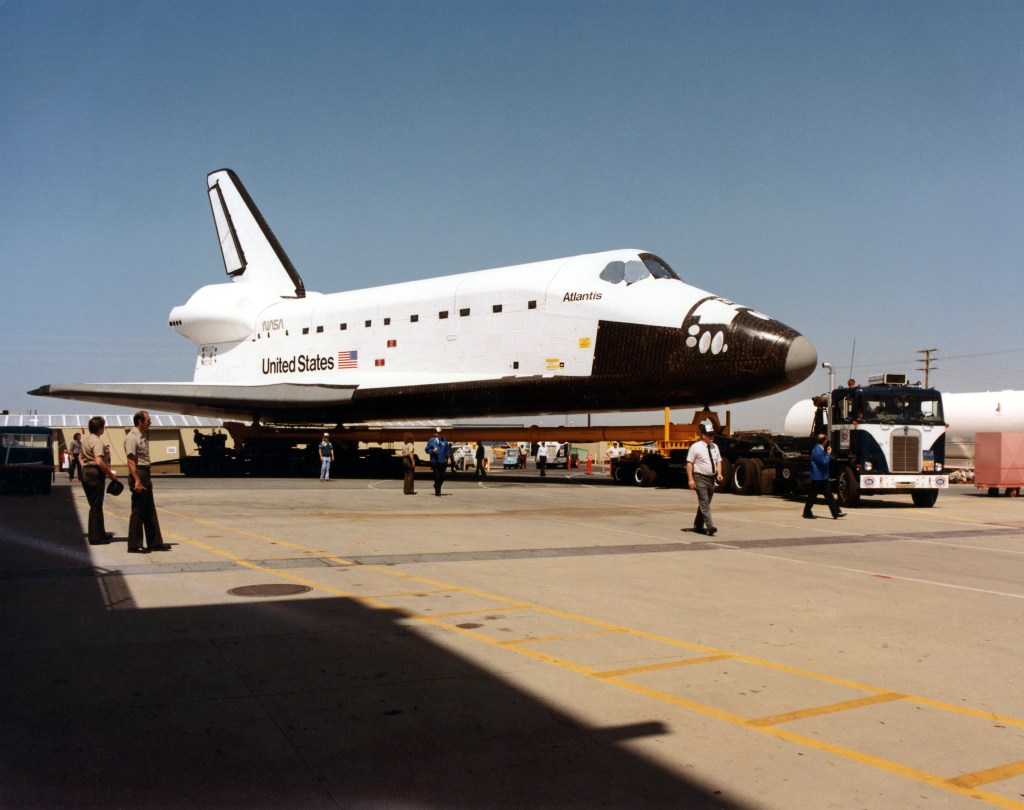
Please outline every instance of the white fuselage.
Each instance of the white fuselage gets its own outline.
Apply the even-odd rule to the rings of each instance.
[[[203,288],[186,304],[170,313],[173,327],[199,344],[194,382],[201,383],[259,384],[294,383],[357,385],[363,389],[512,377],[585,376],[591,374],[599,324],[603,319],[678,329],[687,313],[703,300],[708,311],[703,328],[693,336],[692,353],[710,359],[728,352],[727,326],[741,308],[676,279],[646,278],[633,284],[604,282],[598,275],[610,262],[636,260],[638,251],[613,251],[325,295],[309,292],[303,299],[258,298],[246,284],[222,284]]]

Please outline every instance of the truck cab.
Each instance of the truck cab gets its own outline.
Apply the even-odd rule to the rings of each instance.
[[[837,482],[837,496],[841,504],[853,505],[863,495],[909,491],[917,506],[933,506],[940,490],[949,487],[944,473],[946,428],[940,391],[907,383],[905,375],[888,374],[870,378],[867,385],[849,384],[831,391],[828,429],[833,450],[832,462]]]

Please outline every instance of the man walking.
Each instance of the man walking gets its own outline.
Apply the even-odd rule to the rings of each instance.
[[[146,553],[150,551],[169,551],[171,546],[163,542],[153,495],[148,437],[151,419],[147,411],[138,411],[133,418],[134,427],[127,434],[124,445],[132,488],[131,493],[131,512],[128,537],[128,551],[132,553]],[[145,534],[146,548],[142,547]]]
[[[816,437],[816,444],[812,451],[810,462],[810,485],[802,516],[807,519],[816,519],[811,510],[816,501],[818,493],[822,495],[834,519],[845,517],[845,513],[841,512],[832,492],[829,478],[831,449],[828,445],[828,440],[826,434],[820,432]]]
[[[712,519],[710,506],[716,485],[723,480],[720,451],[714,443],[714,424],[709,420],[704,420],[701,424],[701,440],[690,446],[687,456],[686,467],[689,488],[695,490],[698,498],[698,510],[695,516],[693,528],[695,532],[714,536],[717,531]]]
[[[541,441],[538,445],[537,456],[537,464],[540,471],[540,477],[546,477],[546,468],[548,460],[548,448],[545,442]]]
[[[435,495],[441,497],[441,489],[444,482],[446,469],[451,456],[449,443],[443,435],[441,427],[435,427],[435,434],[427,443],[426,448],[433,474]]]
[[[487,474],[486,465],[486,449],[483,441],[478,441],[475,453],[476,467],[476,478],[485,478]]]

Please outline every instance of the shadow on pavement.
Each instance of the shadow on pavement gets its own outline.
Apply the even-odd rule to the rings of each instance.
[[[654,720],[624,727],[592,728],[430,641],[427,632],[412,632],[395,612],[371,609],[345,598],[281,598],[194,607],[139,608],[122,573],[92,567],[69,488],[59,488],[49,497],[0,498],[0,651],[0,804],[5,806],[182,807],[639,807],[716,808],[734,807],[621,745],[636,737],[680,733]]]

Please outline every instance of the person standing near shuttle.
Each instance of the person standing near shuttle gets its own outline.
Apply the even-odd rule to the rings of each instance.
[[[830,480],[831,449],[828,445],[828,439],[825,433],[819,433],[816,437],[816,444],[812,451],[810,461],[810,485],[802,516],[807,519],[815,519],[812,509],[820,492],[834,519],[847,516],[840,509],[833,495]]]
[[[485,478],[487,474],[486,465],[487,461],[486,452],[486,448],[482,440],[478,440],[475,452],[476,469],[475,473],[477,478]]]
[[[318,448],[318,453],[321,463],[320,478],[321,482],[330,482],[330,472],[331,464],[334,459],[334,451],[329,435],[326,431]]]
[[[128,551],[134,553],[144,553],[148,551],[167,551],[172,547],[163,542],[153,494],[148,439],[151,418],[147,411],[138,411],[133,418],[134,427],[127,434],[124,445],[131,482],[131,515],[129,524]],[[145,534],[146,548],[142,547]]]
[[[541,441],[538,445],[537,456],[537,464],[540,471],[540,476],[545,478],[548,458],[548,449],[545,442]]]
[[[82,446],[81,433],[76,432],[69,447],[69,480],[74,482],[76,470],[80,479],[82,474],[81,457]]]
[[[415,495],[415,451],[412,434],[408,432],[404,435],[402,457],[404,480],[404,494],[409,495]]]
[[[111,457],[109,446],[104,443],[101,438],[105,430],[105,419],[101,416],[93,416],[88,423],[89,434],[83,439],[81,455],[82,465],[81,481],[89,504],[88,531],[88,541],[90,545],[96,545],[109,543],[110,534],[106,532],[103,512],[104,482],[107,478],[117,481],[117,474],[110,466]]]
[[[441,427],[436,427],[434,436],[427,442],[426,449],[429,457],[434,479],[434,490],[436,496],[441,496],[441,490],[444,482],[446,469],[451,456],[449,443],[443,435]]]
[[[687,454],[686,469],[689,488],[695,490],[698,498],[698,507],[693,526],[694,531],[712,536],[716,534],[717,530],[712,519],[710,507],[716,485],[723,480],[721,454],[714,442],[714,426],[710,420],[705,420],[701,425],[701,440],[691,445]]]

